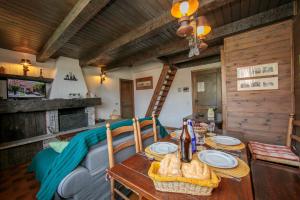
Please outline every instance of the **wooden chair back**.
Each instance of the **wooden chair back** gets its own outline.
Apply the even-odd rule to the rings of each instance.
[[[293,136],[294,131],[294,127],[300,127],[300,120],[295,120],[294,118],[294,114],[290,114],[288,126],[288,133],[287,137],[286,146],[291,147],[291,143],[293,139],[294,140],[298,142],[300,142],[300,136],[294,135]]]
[[[152,118],[148,120],[145,120],[141,122],[139,122],[138,118],[136,119],[137,129],[139,145],[139,151],[143,151],[143,140],[145,140],[151,137],[154,137],[154,142],[157,142],[158,140],[157,129],[155,117],[155,114],[152,114]],[[151,126],[152,124],[152,131],[149,132],[145,134],[142,134],[142,129],[147,126]]]
[[[109,167],[112,168],[115,164],[114,154],[115,154],[124,149],[134,145],[136,153],[139,152],[139,143],[138,139],[136,123],[135,118],[133,120],[133,124],[130,126],[124,126],[111,130],[110,123],[106,124],[107,144],[108,149]],[[117,145],[114,148],[113,143],[113,138],[121,135],[129,132],[133,132],[134,136],[134,139],[130,140],[130,139]],[[123,199],[128,200],[130,199],[121,192],[121,191],[116,188],[115,187],[115,182],[112,178],[110,181],[111,189],[111,200],[115,200],[115,193],[122,197]]]
[[[110,122],[106,124],[107,131],[106,129],[107,137],[108,156],[109,158],[109,166],[111,169],[114,165],[115,164],[114,155],[115,154],[122,150],[131,146],[135,146],[135,151],[138,152],[139,150],[139,144],[137,132],[136,121],[137,120],[133,119],[133,124],[130,126],[124,126],[111,130],[110,126]],[[133,132],[134,136],[134,139],[132,140],[128,140],[115,146],[114,148],[113,143],[113,138],[129,132]]]

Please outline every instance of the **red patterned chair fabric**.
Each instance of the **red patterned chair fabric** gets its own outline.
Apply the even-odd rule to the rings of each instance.
[[[294,154],[290,148],[291,147],[285,146],[268,144],[252,141],[250,141],[248,145],[254,159],[257,159],[286,164],[297,166],[300,166],[300,158],[295,153]]]

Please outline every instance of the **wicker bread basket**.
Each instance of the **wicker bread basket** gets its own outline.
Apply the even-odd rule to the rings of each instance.
[[[148,172],[149,177],[153,180],[155,188],[160,191],[167,192],[181,193],[195,195],[201,195],[206,196],[211,195],[213,189],[218,187],[220,180],[220,179],[212,170],[211,173],[211,179],[207,180],[203,180],[187,178],[183,177],[164,177],[159,175],[158,172],[160,166],[160,162],[153,162]]]

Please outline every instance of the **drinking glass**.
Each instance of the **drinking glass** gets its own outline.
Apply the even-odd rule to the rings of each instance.
[[[208,129],[209,133],[213,133],[215,129],[215,123],[214,122],[210,122],[208,126]]]
[[[197,134],[198,138],[198,144],[201,146],[205,144],[205,134],[200,132]]]

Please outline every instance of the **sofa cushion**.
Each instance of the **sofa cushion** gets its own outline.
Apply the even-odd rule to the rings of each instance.
[[[253,159],[258,159],[277,163],[290,165],[295,166],[300,166],[300,160],[298,156],[292,152],[290,148],[286,146],[268,144],[250,141],[248,145]]]
[[[81,166],[83,166],[88,169],[90,174],[92,175],[99,172],[100,171],[106,170],[108,167],[108,158],[107,141],[105,140],[91,147],[88,153],[85,158],[81,164]],[[135,147],[131,146],[119,152],[115,155],[115,161],[116,163],[121,162],[131,156],[135,154]],[[134,137],[132,133],[128,133],[118,137],[117,136],[113,142],[114,147],[115,146],[125,141],[134,139]]]
[[[54,142],[50,142],[49,145],[52,149],[58,153],[61,153],[66,147],[69,143],[68,141],[56,141]]]
[[[69,198],[80,192],[80,191],[86,187],[90,187],[89,186],[92,182],[92,178],[87,169],[83,167],[78,167],[74,170],[63,179],[60,183],[58,187],[57,191],[60,196],[64,198]]]

